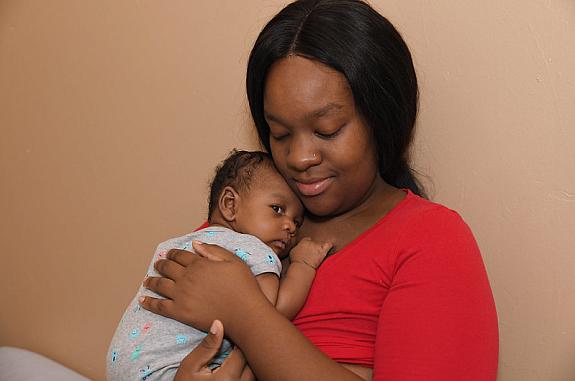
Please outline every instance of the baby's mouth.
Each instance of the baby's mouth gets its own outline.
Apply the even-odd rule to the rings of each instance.
[[[273,246],[276,247],[281,250],[285,250],[285,249],[287,246],[287,242],[283,240],[274,240],[272,243]]]

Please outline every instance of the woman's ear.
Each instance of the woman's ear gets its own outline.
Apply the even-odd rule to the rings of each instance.
[[[218,203],[218,207],[221,215],[227,222],[234,222],[236,218],[239,200],[240,197],[238,193],[234,188],[230,186],[226,186],[221,193]]]

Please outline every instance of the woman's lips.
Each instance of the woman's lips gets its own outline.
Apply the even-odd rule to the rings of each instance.
[[[324,192],[331,183],[333,178],[331,177],[315,180],[302,182],[295,180],[295,184],[299,191],[302,195],[307,197],[316,196]]]

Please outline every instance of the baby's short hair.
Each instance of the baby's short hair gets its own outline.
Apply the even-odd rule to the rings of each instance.
[[[225,160],[216,167],[215,175],[210,185],[210,191],[208,203],[208,220],[210,219],[218,204],[218,200],[223,189],[227,186],[233,187],[237,192],[241,192],[249,190],[251,184],[255,173],[259,167],[264,166],[271,168],[275,168],[271,157],[268,153],[259,151],[245,151],[233,149]]]

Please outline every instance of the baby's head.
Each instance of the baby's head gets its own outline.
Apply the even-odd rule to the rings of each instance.
[[[295,240],[295,234],[302,222],[304,209],[300,201],[277,171],[270,156],[263,152],[234,151],[216,169],[216,173],[210,187],[208,219],[210,224],[222,225],[240,233],[254,235],[271,248],[280,257],[287,255]]]

